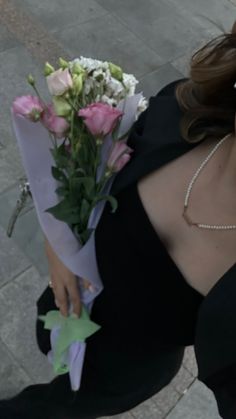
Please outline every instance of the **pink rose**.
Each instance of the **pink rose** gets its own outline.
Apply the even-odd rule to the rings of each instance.
[[[107,104],[103,103],[94,103],[79,111],[78,115],[86,119],[83,121],[91,133],[95,136],[105,136],[113,131],[119,119],[123,114],[120,110],[113,107]]]
[[[130,159],[130,155],[134,150],[129,147],[124,141],[116,141],[114,145],[108,159],[107,165],[110,170],[114,172],[118,172],[119,171],[127,164]]]
[[[34,122],[36,122],[39,120],[44,109],[43,106],[38,97],[33,96],[29,95],[25,95],[27,96],[22,96],[18,97],[14,100],[12,108],[13,108],[14,113],[18,114],[27,118]]]
[[[70,89],[73,85],[73,81],[69,71],[68,68],[64,69],[64,70],[60,68],[61,69],[59,69],[48,76],[46,78],[49,91],[52,95],[59,96],[63,94]]]
[[[41,121],[44,126],[58,138],[62,138],[65,136],[67,129],[68,131],[69,126],[68,122],[62,117],[59,117],[55,114],[54,109],[52,104],[49,104],[47,108],[42,115]]]

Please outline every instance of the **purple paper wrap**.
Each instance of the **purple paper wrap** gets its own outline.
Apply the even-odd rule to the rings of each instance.
[[[90,314],[95,297],[103,290],[103,284],[98,271],[94,235],[94,230],[85,245],[81,244],[67,224],[58,220],[51,214],[44,210],[57,204],[59,199],[55,191],[58,185],[51,173],[51,167],[55,164],[49,149],[53,147],[51,141],[48,131],[44,128],[40,122],[34,123],[12,112],[13,125],[24,167],[29,183],[38,219],[42,230],[56,254],[65,265],[78,277],[81,300]],[[79,390],[83,364],[86,347],[86,343],[82,342],[74,342],[70,347],[65,356],[66,361],[69,366],[70,373],[71,386],[73,390]],[[135,120],[138,104],[142,96],[140,93],[121,101],[118,106],[124,113],[119,130],[119,136],[124,135],[130,128]],[[97,172],[97,180],[99,180],[104,170],[112,140],[111,136],[107,136],[104,141],[102,148],[102,156],[101,163]],[[91,213],[89,218],[88,227],[95,229],[102,213],[105,203],[104,199],[98,203]],[[49,362],[52,363],[53,357],[53,350],[59,332],[59,328],[55,328],[50,332],[51,349],[47,355]],[[107,195],[110,190],[116,174],[113,175],[104,186],[102,193]],[[88,279],[93,286],[93,291],[83,288],[81,283],[80,278]],[[73,309],[70,303],[69,312]]]

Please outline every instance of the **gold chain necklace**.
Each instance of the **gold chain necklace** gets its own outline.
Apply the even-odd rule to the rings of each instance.
[[[193,185],[202,169],[203,169],[208,162],[209,160],[216,151],[221,144],[228,138],[232,135],[231,134],[227,134],[226,136],[219,141],[209,154],[204,160],[194,174],[188,186],[187,191],[185,196],[185,200],[183,214],[182,214],[185,220],[190,226],[194,226],[205,229],[222,229],[220,230],[236,229],[236,225],[214,225],[199,223],[193,222],[189,216],[186,213],[188,206],[189,197],[192,189]]]

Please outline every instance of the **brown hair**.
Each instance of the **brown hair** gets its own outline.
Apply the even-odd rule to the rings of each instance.
[[[236,21],[230,33],[225,33],[215,38],[202,47],[192,56],[190,64],[190,75],[189,80],[178,83],[176,90],[176,97],[179,104],[184,113],[181,123],[181,134],[186,141],[191,142],[196,142],[209,137],[216,139],[221,138],[228,133],[235,131],[236,95],[236,90],[234,87],[236,80]]]

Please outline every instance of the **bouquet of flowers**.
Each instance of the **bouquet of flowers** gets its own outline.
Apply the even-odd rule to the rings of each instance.
[[[57,309],[50,311],[44,316],[38,316],[44,323],[44,327],[51,330],[51,350],[48,354],[48,359],[52,363],[56,374],[63,374],[69,371],[72,390],[79,390],[86,338],[97,331],[101,327],[90,320],[90,313],[94,299],[101,292],[103,285],[96,268],[96,257],[94,247],[94,231],[105,202],[109,201],[113,213],[117,208],[117,199],[108,193],[115,176],[130,160],[133,151],[126,143],[132,125],[140,113],[146,109],[148,103],[142,94],[135,94],[135,89],[138,82],[134,76],[123,72],[121,68],[113,63],[81,57],[69,62],[60,57],[58,70],[47,62],[44,69],[47,85],[52,98],[50,103],[45,103],[38,90],[33,76],[29,75],[27,80],[37,94],[18,97],[13,102],[12,113],[15,130],[28,180],[23,187],[17,210],[19,212],[19,204],[23,204],[28,193],[32,196],[42,229],[55,251],[68,268],[77,275],[82,304],[81,316],[77,318],[72,312],[72,307],[70,303],[70,315],[64,318]],[[84,287],[84,277],[89,279],[90,287]],[[11,231],[14,224],[11,219]]]

